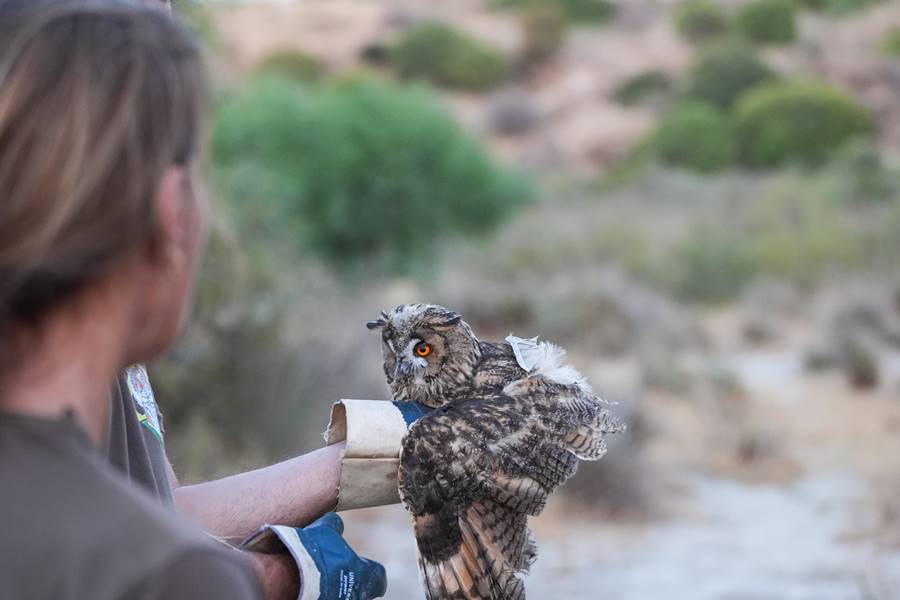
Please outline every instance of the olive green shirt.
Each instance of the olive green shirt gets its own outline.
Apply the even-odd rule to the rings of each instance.
[[[162,417],[159,410],[144,365],[135,365],[124,370],[117,378],[110,392],[111,411],[106,443],[104,450],[110,463],[130,480],[169,506],[173,506],[173,493],[168,477],[168,460],[164,449]]]
[[[50,420],[0,413],[0,598],[22,600],[244,600],[261,598],[256,582],[234,552],[215,542],[111,467],[106,457],[92,445],[81,429],[70,419]]]

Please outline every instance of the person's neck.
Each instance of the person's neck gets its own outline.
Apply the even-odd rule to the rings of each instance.
[[[109,414],[109,387],[124,361],[124,335],[128,329],[128,315],[125,305],[94,294],[68,303],[42,320],[33,345],[25,350],[26,355],[4,379],[0,397],[0,410],[53,420],[71,414],[96,446],[102,445],[107,431]]]

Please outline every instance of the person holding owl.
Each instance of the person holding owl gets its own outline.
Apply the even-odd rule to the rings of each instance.
[[[341,448],[332,447],[267,468],[209,483],[180,487],[165,454],[162,423],[143,364],[171,347],[185,321],[204,236],[206,213],[195,168],[205,109],[206,79],[198,46],[165,12],[123,0],[0,0],[0,265],[0,515],[4,541],[0,556],[0,598],[182,599],[319,598],[326,600],[366,600],[384,595],[386,583],[382,566],[358,556],[342,538],[343,523],[329,511],[335,506]],[[186,522],[183,515],[218,537],[236,542],[266,523],[280,523],[277,543],[249,552],[221,544]]]

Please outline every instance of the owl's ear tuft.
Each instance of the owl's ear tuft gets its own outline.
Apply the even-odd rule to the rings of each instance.
[[[380,330],[386,327],[389,321],[389,315],[384,311],[382,311],[380,317],[376,320],[368,321],[366,325],[369,330]]]
[[[453,313],[444,320],[442,324],[446,326],[454,325],[460,322],[462,318],[458,313]]]
[[[434,315],[434,318],[431,324],[435,327],[449,327],[459,323],[462,318],[458,313],[444,309]]]

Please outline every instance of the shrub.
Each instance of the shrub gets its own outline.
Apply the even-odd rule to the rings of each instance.
[[[827,11],[839,15],[843,15],[867,8],[883,0],[798,0],[798,5],[809,10],[822,11]]]
[[[707,102],[725,109],[729,108],[743,92],[755,85],[772,79],[776,76],[748,45],[737,41],[729,41],[711,47],[705,51],[691,70],[687,90],[688,97]]]
[[[881,38],[879,46],[882,52],[891,56],[900,56],[900,27],[895,27],[891,29]]]
[[[561,47],[565,37],[565,15],[559,6],[551,4],[539,4],[527,8],[520,19],[523,32],[523,41],[520,59],[526,69],[543,63],[554,57]]]
[[[738,157],[744,164],[754,167],[773,167],[789,162],[797,162],[813,166],[822,164],[834,151],[853,137],[872,133],[873,120],[867,111],[846,93],[822,83],[798,81],[771,84],[751,90],[739,99],[734,111],[734,125],[738,147]]]
[[[807,284],[814,282],[824,274],[835,269],[857,266],[864,260],[862,242],[866,234],[857,231],[848,219],[844,208],[828,201],[828,179],[800,173],[790,173],[777,179],[769,189],[763,191],[752,206],[747,242],[759,271],[775,276]]]
[[[662,278],[668,280],[670,289],[682,300],[709,303],[722,302],[736,298],[756,273],[752,254],[739,238],[722,234],[711,228],[700,227],[685,240],[675,247],[668,261],[664,264],[665,274]]]
[[[724,12],[720,7],[709,0],[687,0],[678,7],[675,16],[677,29],[684,37],[691,41],[700,42],[709,40],[719,36],[727,31],[729,26],[728,20]]]
[[[432,23],[417,26],[407,31],[390,51],[390,61],[397,74],[404,78],[421,78],[442,86],[476,91],[491,87],[501,82],[508,76],[510,68],[508,60],[501,52],[475,39],[444,24]]]
[[[736,23],[739,30],[752,40],[761,43],[783,44],[792,42],[796,38],[795,7],[793,0],[756,0],[743,8],[737,15]]]
[[[658,157],[665,163],[704,172],[712,172],[722,169],[731,163],[734,151],[732,137],[727,118],[714,107],[701,103],[688,103],[677,108],[665,118],[654,135],[652,144]]]
[[[883,0],[825,0],[828,10],[834,13],[841,15],[864,9],[874,4],[881,2]]]
[[[838,199],[843,202],[860,204],[893,202],[900,196],[900,174],[894,166],[886,162],[882,153],[876,144],[869,140],[855,142],[851,142],[837,152],[828,170],[830,176],[834,179]]]
[[[502,220],[529,195],[525,180],[497,167],[473,139],[466,136],[446,113],[421,89],[360,81],[309,90],[282,80],[257,80],[246,92],[224,104],[216,117],[213,139],[213,153],[219,181],[225,183],[236,170],[244,172],[244,189],[249,196],[255,188],[267,191],[269,198],[231,198],[235,203],[273,202],[280,226],[289,228],[295,238],[337,262],[347,265],[379,261],[384,268],[404,269],[426,261],[437,242],[450,234],[483,232]]]
[[[256,70],[259,74],[274,75],[300,81],[313,81],[321,78],[325,72],[324,66],[319,59],[299,51],[293,50],[283,50],[271,54],[266,57],[257,65]]]
[[[491,4],[496,7],[520,10],[538,6],[553,6],[558,8],[568,21],[574,22],[593,23],[604,22],[611,18],[616,12],[616,3],[609,0],[492,0]]]
[[[603,22],[609,19],[615,14],[616,4],[608,0],[555,0],[563,6],[570,20],[574,22],[581,22],[592,23]]]
[[[669,91],[671,87],[671,81],[667,74],[658,70],[649,70],[634,76],[626,80],[615,90],[613,97],[618,103],[628,106],[639,104],[645,101],[649,98]]]

